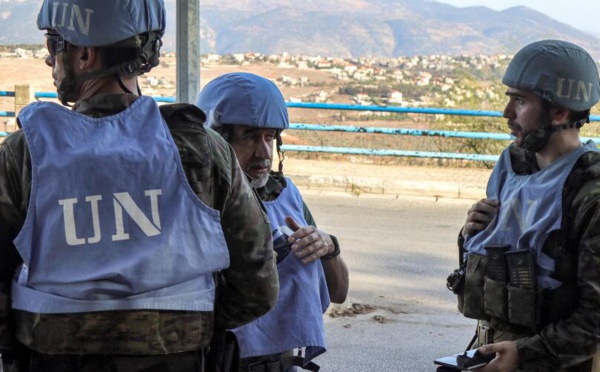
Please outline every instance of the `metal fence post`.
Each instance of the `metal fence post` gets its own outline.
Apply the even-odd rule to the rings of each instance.
[[[28,84],[21,84],[15,85],[15,89],[14,96],[15,102],[14,117],[7,120],[5,128],[6,132],[12,132],[17,130],[16,119],[21,109],[28,105],[35,100],[35,92],[32,86]]]
[[[35,100],[35,93],[32,86],[28,84],[24,84],[22,85],[15,85],[15,117],[19,115],[20,110]]]

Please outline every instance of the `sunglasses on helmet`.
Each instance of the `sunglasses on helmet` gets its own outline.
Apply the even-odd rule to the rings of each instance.
[[[57,34],[45,33],[46,41],[46,46],[51,57],[56,57],[57,54],[63,51],[66,47],[66,43],[67,43],[61,35]]]

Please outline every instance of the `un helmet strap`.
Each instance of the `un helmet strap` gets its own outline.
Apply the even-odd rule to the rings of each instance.
[[[78,95],[75,90],[78,83],[88,80],[111,75],[119,75],[123,65],[121,64],[107,69],[94,71],[74,76],[69,66],[65,65],[65,76],[59,84],[57,90],[59,94],[59,98],[64,105],[68,105],[68,102],[76,102],[78,99]]]
[[[77,81],[75,77],[72,69],[68,61],[68,43],[65,42],[65,48],[60,53],[60,57],[62,60],[63,68],[65,76],[62,79],[57,86],[58,97],[61,103],[69,108],[70,106],[69,102],[75,102],[77,99],[76,85]]]
[[[139,49],[135,60],[129,61],[101,70],[94,71],[75,76],[67,63],[66,50],[62,53],[63,63],[65,67],[65,78],[62,80],[57,89],[60,99],[63,104],[68,106],[68,102],[74,102],[78,100],[76,89],[77,84],[83,81],[108,76],[115,75],[120,86],[126,93],[133,93],[125,87],[120,78],[120,74],[135,74],[139,75],[143,73],[148,72],[154,67],[158,65],[159,59],[159,52],[162,42],[158,34],[151,32],[147,41],[144,45],[140,47],[141,41],[138,35],[134,40]],[[138,85],[138,94],[142,95]]]
[[[526,134],[520,147],[528,151],[537,152],[541,151],[547,144],[553,132],[550,115],[550,110],[553,105],[552,101],[546,99],[542,99],[542,105],[540,111],[540,116],[538,126],[538,128]]]
[[[548,123],[545,125],[531,132],[526,135],[522,144],[520,147],[533,152],[541,151],[547,144],[552,134],[560,131],[574,128],[578,129],[582,127],[584,124],[589,122],[589,117],[587,118],[578,120],[559,125],[552,125]]]
[[[526,150],[534,152],[538,152],[542,150],[547,144],[553,132],[549,124],[542,127],[538,128],[526,134],[524,139],[520,147]]]
[[[279,161],[278,168],[278,172],[280,176],[280,183],[281,181],[283,188],[287,187],[287,183],[284,175],[283,174],[283,161],[285,160],[285,156],[284,151],[280,150],[283,143],[281,138],[281,134],[282,130],[277,130],[276,133],[276,148],[278,156]]]
[[[126,87],[121,78],[119,74],[116,74],[112,76],[114,76],[118,84],[123,91],[130,94],[135,94],[132,92]],[[137,90],[138,96],[141,96],[139,85],[136,83]]]
[[[285,156],[284,151],[280,150],[283,143],[281,137],[281,130],[277,130],[276,135],[276,148],[278,156],[279,162],[278,169],[279,173],[282,173],[283,169],[283,161],[285,160]]]
[[[554,126],[551,127],[552,132],[557,132],[562,130],[571,129],[573,128],[580,129],[584,124],[589,123],[589,117],[587,117],[587,118],[574,121],[560,125]]]

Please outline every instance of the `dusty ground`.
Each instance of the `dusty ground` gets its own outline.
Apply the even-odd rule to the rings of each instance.
[[[472,201],[463,199],[437,199],[429,197],[408,197],[389,195],[358,195],[300,188],[303,195],[320,228],[338,237],[343,257],[350,271],[350,289],[346,304],[332,306],[325,321],[328,352],[315,360],[326,372],[363,372],[367,371],[390,372],[430,372],[435,370],[432,359],[464,350],[473,333],[474,321],[458,315],[455,296],[445,288],[446,277],[457,266],[456,235],[463,223]]]

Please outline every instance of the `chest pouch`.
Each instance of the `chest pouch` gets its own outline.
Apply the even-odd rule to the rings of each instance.
[[[538,302],[538,293],[536,290],[536,279],[532,254],[530,250],[526,249],[511,251],[506,253],[510,283],[508,287],[508,318],[511,323],[528,327],[536,327],[539,322],[539,312],[540,308],[536,306]]]
[[[489,316],[485,313],[484,306],[484,282],[487,271],[488,260],[486,256],[473,253],[468,255],[465,277],[465,285],[461,310],[460,295],[459,297],[459,311],[461,311],[465,317],[484,320],[488,320]]]
[[[487,315],[505,320],[508,320],[508,311],[507,304],[508,300],[507,287],[507,269],[505,253],[510,249],[510,245],[501,245],[497,246],[485,246],[488,262],[487,275],[484,279],[484,289],[483,302],[484,310]]]

